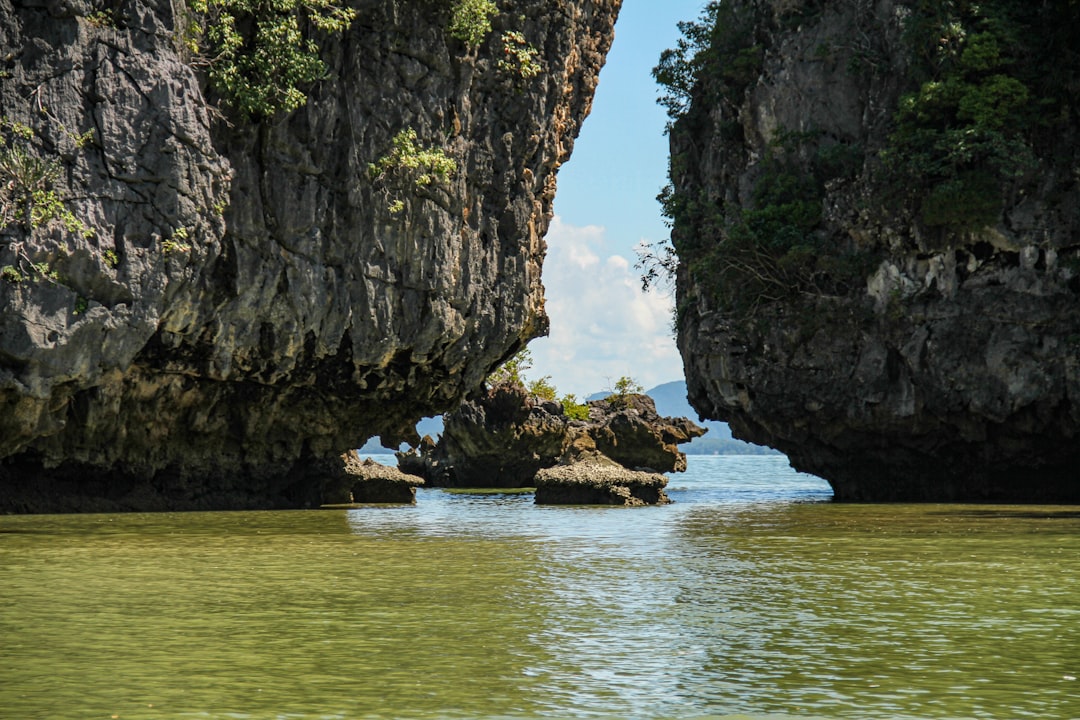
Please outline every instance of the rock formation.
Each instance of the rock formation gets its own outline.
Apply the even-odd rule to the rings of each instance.
[[[380,433],[389,444],[410,435],[416,419],[451,409],[507,356],[546,329],[540,273],[558,166],[568,158],[610,44],[620,0],[525,0],[492,18],[493,31],[475,48],[449,34],[450,3],[407,0],[353,0],[357,16],[343,36],[324,38],[320,56],[328,69],[299,110],[255,121],[221,110],[185,47],[186,10],[180,0],[120,0],[97,12],[87,0],[0,1],[0,127],[5,158],[42,177],[2,178],[50,191],[67,213],[32,223],[5,204],[0,256],[0,511],[299,506],[319,505],[322,481],[309,470]],[[422,147],[439,147],[457,166],[446,181],[395,187],[369,171],[411,129]],[[500,67],[502,33],[513,30],[534,47],[541,72],[533,77]]]
[[[371,459],[361,460],[355,449],[343,455],[340,462],[327,462],[324,475],[327,479],[323,485],[323,507],[344,506],[359,504],[416,504],[416,488],[424,484],[423,478],[402,472],[399,468],[383,465]]]
[[[536,504],[555,505],[605,505],[628,506],[661,505],[671,502],[665,491],[668,480],[665,475],[653,472],[630,470],[599,454],[571,463],[557,465],[542,469],[535,476],[536,493],[535,500]]]
[[[667,481],[662,472],[684,472],[687,458],[677,447],[706,432],[686,418],[659,417],[651,398],[645,395],[629,394],[588,402],[588,420],[574,420],[566,415],[562,404],[533,397],[521,386],[501,384],[482,392],[445,417],[444,433],[437,444],[425,437],[419,452],[399,453],[399,465],[403,470],[425,477],[429,486],[458,487],[537,487],[537,502],[624,504],[654,504],[668,501],[662,490]]]
[[[678,254],[678,342],[684,359],[691,403],[706,417],[728,421],[737,437],[783,450],[796,468],[828,479],[838,500],[1080,501],[1080,187],[1077,176],[1076,57],[1071,49],[1080,23],[1075,5],[988,2],[964,7],[883,0],[837,2],[726,0],[708,37],[715,61],[699,55],[696,82],[671,132],[673,243]]]

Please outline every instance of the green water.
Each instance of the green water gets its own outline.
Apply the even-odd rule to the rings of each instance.
[[[845,506],[813,501],[828,495],[766,457],[736,468],[708,458],[673,483],[675,506],[640,509],[538,508],[527,497],[421,491],[418,507],[302,512],[0,517],[0,718],[523,718],[1080,718],[1080,616],[1080,508],[925,506]],[[750,471],[763,491],[746,494]]]

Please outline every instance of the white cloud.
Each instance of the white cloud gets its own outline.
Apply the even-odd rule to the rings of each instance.
[[[582,396],[610,387],[620,376],[631,376],[647,388],[683,377],[682,364],[675,345],[671,324],[673,299],[656,291],[642,292],[638,271],[633,268],[634,259],[615,254],[605,256],[605,229],[594,225],[578,227],[564,223],[556,215],[547,234],[548,252],[544,267],[544,280],[551,328],[549,337],[535,340],[529,345],[534,361],[529,377],[550,376],[560,392],[572,392]]]

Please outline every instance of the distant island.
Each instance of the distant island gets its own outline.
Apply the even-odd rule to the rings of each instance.
[[[708,433],[680,446],[680,450],[688,455],[773,455],[781,453],[769,447],[746,442],[733,438],[728,423],[717,421],[697,421],[708,429]],[[686,381],[674,381],[659,385],[644,392],[655,401],[657,413],[664,416],[697,418],[697,412],[687,403]],[[420,436],[429,435],[436,439],[443,431],[442,416],[422,419],[417,425],[417,431]],[[394,452],[380,445],[378,437],[373,437],[359,451],[366,454],[381,454]],[[604,392],[591,394],[587,399],[601,399],[610,393]]]

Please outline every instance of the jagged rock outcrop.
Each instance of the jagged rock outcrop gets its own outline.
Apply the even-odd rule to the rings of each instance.
[[[1080,501],[1080,195],[1075,91],[1077,60],[1067,39],[1079,27],[1076,6],[990,3],[962,8],[942,3],[934,17],[921,5],[891,0],[820,2],[728,0],[722,19],[740,34],[712,33],[716,54],[742,63],[704,70],[671,134],[673,241],[678,254],[678,340],[685,364],[690,400],[703,416],[728,421],[737,437],[783,450],[796,468],[828,479],[838,500]],[[922,23],[953,22],[925,46],[915,46]],[[1036,106],[1047,108],[1037,123],[1024,113]],[[917,64],[925,56],[939,63],[929,71]],[[954,153],[947,162],[937,163],[942,147]],[[1031,73],[1042,62],[1054,73]]]
[[[448,33],[449,3],[414,0],[356,0],[357,19],[343,36],[326,39],[320,52],[328,70],[299,111],[256,122],[218,112],[185,48],[186,11],[181,0],[120,0],[101,10],[82,0],[0,1],[0,112],[4,146],[57,168],[49,186],[78,223],[10,223],[0,232],[0,296],[0,511],[297,506],[319,505],[322,480],[309,470],[380,433],[389,441],[408,436],[416,419],[450,409],[503,359],[546,329],[540,273],[558,166],[568,158],[613,35],[619,0],[525,0],[493,18],[493,31],[479,48],[471,49]],[[393,194],[368,168],[389,153],[397,133],[412,128],[423,146],[438,146],[458,165],[450,180]],[[499,69],[501,31],[518,30],[538,51],[541,73],[531,78]]]
[[[648,395],[630,394],[587,402],[588,420],[573,420],[565,414],[562,404],[531,396],[523,386],[500,384],[463,403],[459,409],[445,416],[444,430],[438,444],[425,437],[418,452],[399,453],[399,467],[425,478],[430,486],[459,487],[538,487],[537,501],[558,493],[539,493],[539,484],[575,486],[572,494],[581,503],[591,492],[598,503],[611,504],[615,499],[635,497],[656,504],[667,479],[659,473],[686,471],[686,456],[677,447],[706,432],[687,418],[660,417]],[[623,492],[628,487],[654,488],[644,494]],[[545,469],[562,468],[545,474]],[[658,487],[656,477],[664,480]]]
[[[404,472],[398,468],[381,464],[369,458],[361,460],[356,450],[350,450],[340,458],[341,462],[327,462],[324,471],[326,479],[323,485],[323,507],[337,507],[358,504],[416,504],[416,488],[425,484],[423,478]]]

